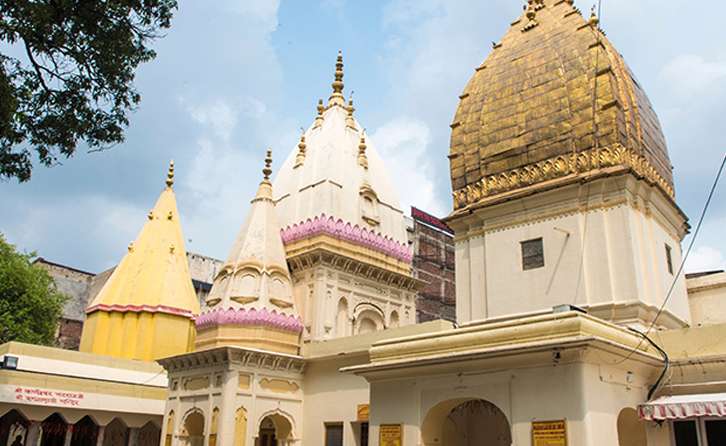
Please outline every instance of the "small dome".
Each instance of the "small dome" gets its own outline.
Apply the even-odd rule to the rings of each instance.
[[[521,18],[514,23],[483,64],[479,66],[463,92],[453,123],[449,158],[455,211],[476,204],[480,205],[526,190],[535,191],[592,176],[596,173],[613,174],[628,171],[658,187],[669,196],[673,196],[672,168],[659,121],[646,95],[619,54],[597,26],[598,20],[594,15],[587,22],[569,0],[530,0]]]

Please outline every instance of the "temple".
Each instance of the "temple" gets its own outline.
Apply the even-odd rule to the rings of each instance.
[[[387,166],[359,121],[352,100],[345,97],[343,55],[337,54],[330,97],[319,101],[310,122],[273,177],[271,149],[266,152],[259,182],[226,261],[204,259],[209,286],[200,288],[188,265],[200,260],[187,256],[173,189],[173,166],[166,186],[139,234],[115,269],[100,276],[88,304],[79,352],[13,343],[0,346],[0,445],[59,446],[296,446],[471,446],[475,445],[714,446],[726,439],[726,272],[682,273],[681,242],[691,228],[676,201],[672,166],[659,120],[643,89],[601,28],[596,13],[584,17],[571,0],[532,0],[465,85],[452,121],[449,152],[452,210],[443,222],[415,208],[413,225],[402,210],[389,173],[409,166]],[[435,293],[455,296],[455,323],[436,317],[445,313]],[[88,280],[76,270],[72,280]]]

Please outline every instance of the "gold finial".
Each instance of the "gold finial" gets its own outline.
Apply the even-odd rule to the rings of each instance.
[[[521,30],[523,32],[529,31],[540,24],[536,20],[536,12],[540,9],[544,8],[543,0],[527,0],[527,5],[524,7],[525,11],[525,15],[529,21],[525,25]]]
[[[338,105],[345,105],[344,98],[342,92],[344,88],[343,77],[344,76],[343,67],[344,67],[343,62],[342,51],[339,51],[337,57],[336,63],[335,78],[334,82],[331,85],[333,89],[333,92],[329,100],[329,105],[337,104]]]
[[[173,186],[174,182],[174,162],[175,161],[171,160],[169,165],[166,182],[167,187],[171,188]]]
[[[303,164],[305,159],[306,153],[306,145],[305,138],[304,129],[301,129],[302,131],[300,139],[298,146],[298,154],[297,152],[294,168],[298,167]]]
[[[364,133],[361,137],[360,142],[358,148],[359,148],[358,155],[358,162],[364,169],[368,169],[368,162],[366,152],[367,146]]]
[[[266,153],[265,161],[265,166],[262,171],[264,178],[265,181],[269,181],[272,171],[271,167],[272,163],[272,150],[268,149]]]
[[[153,220],[154,217],[153,210],[150,210],[148,214],[147,215],[148,220]]]
[[[325,106],[323,104],[323,100],[319,99],[317,107],[317,115],[315,119],[314,127],[320,127],[322,124],[324,119],[323,114],[325,110]]]
[[[596,7],[594,4],[591,9],[591,14],[588,22],[593,28],[597,28],[599,24],[599,18],[597,14]]]

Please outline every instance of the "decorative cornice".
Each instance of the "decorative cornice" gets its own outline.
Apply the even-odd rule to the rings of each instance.
[[[253,308],[248,310],[243,308],[237,309],[230,308],[228,309],[218,309],[203,314],[196,318],[196,326],[197,330],[202,330],[218,326],[228,325],[245,326],[268,326],[283,331],[287,331],[297,333],[301,333],[303,329],[303,325],[299,317],[279,313],[274,310],[270,311],[265,308],[258,310]]]
[[[568,155],[559,156],[483,178],[477,182],[453,192],[454,209],[458,210],[477,203],[487,198],[550,180],[571,176],[577,178],[588,176],[598,169],[617,167],[622,167],[662,189],[669,197],[674,198],[674,188],[663,178],[644,156],[638,154],[634,151],[618,144],[612,147],[593,149]]]
[[[411,251],[407,246],[379,233],[352,224],[341,219],[336,219],[322,215],[285,228],[280,232],[284,244],[287,245],[303,239],[322,235],[326,235],[377,251],[406,263],[411,263],[413,257]]]
[[[368,263],[339,254],[337,250],[329,250],[320,248],[307,251],[302,254],[291,256],[288,261],[292,275],[317,266],[325,266],[374,281],[377,283],[409,291],[416,291],[423,288],[424,282],[407,274],[392,271],[388,269],[371,265]]]
[[[162,313],[194,319],[194,314],[187,310],[168,306],[160,305],[153,306],[147,305],[124,305],[114,304],[110,305],[106,304],[98,304],[88,307],[86,310],[86,314],[90,315],[92,313],[97,311],[112,312],[125,313],[129,312],[134,313],[140,313],[144,312],[151,313]]]
[[[301,356],[233,346],[226,346],[191,352],[168,358],[164,358],[156,361],[170,373],[181,372],[186,372],[190,370],[232,364],[243,367],[299,374],[304,371],[305,362]]]

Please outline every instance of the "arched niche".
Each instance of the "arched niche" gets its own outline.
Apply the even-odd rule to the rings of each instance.
[[[208,446],[216,446],[217,442],[217,438],[219,418],[219,408],[215,407],[212,412],[210,423],[209,435]]]
[[[343,297],[338,301],[336,317],[336,337],[343,337],[348,336],[349,332],[349,307],[347,299]]]
[[[497,406],[490,402],[482,399],[462,398],[444,401],[431,408],[425,417],[421,428],[422,444],[426,446],[477,446],[481,445],[494,446],[508,446],[512,445],[511,428],[505,415]]]
[[[185,446],[204,446],[204,433],[205,419],[203,413],[199,410],[193,410],[186,415],[182,423],[182,426],[180,434],[180,439]]]
[[[168,414],[166,418],[166,432],[164,442],[164,446],[171,446],[173,441],[174,432],[175,426],[175,413],[172,409]]]
[[[234,446],[245,446],[247,434],[247,421],[248,419],[246,410],[243,406],[237,409],[235,416],[235,423]]]
[[[647,446],[647,437],[645,425],[639,418],[636,410],[632,408],[624,408],[619,413],[617,421],[618,443],[619,446]]]
[[[400,317],[397,311],[395,310],[393,311],[392,311],[390,315],[389,328],[396,328],[400,326]]]

